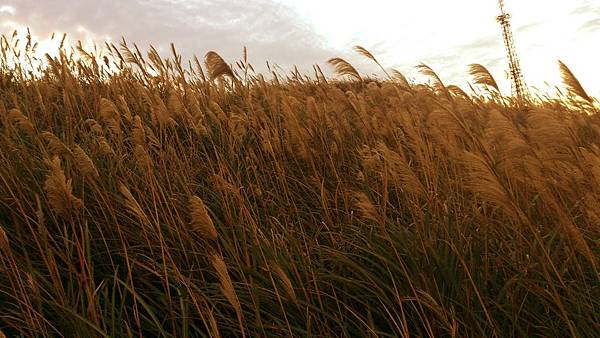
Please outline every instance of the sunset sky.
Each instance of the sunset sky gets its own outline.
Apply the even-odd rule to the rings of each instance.
[[[498,14],[497,0],[465,0],[446,1],[434,0],[409,1],[393,0],[347,1],[337,0],[106,0],[101,1],[81,0],[8,0],[0,3],[0,24],[5,35],[28,26],[38,41],[45,41],[53,33],[68,33],[72,41],[118,41],[122,37],[143,47],[152,44],[166,51],[172,41],[184,55],[203,55],[209,50],[215,50],[231,63],[241,57],[243,45],[248,47],[251,62],[260,70],[266,61],[288,67],[295,64],[307,72],[315,62],[326,69],[326,60],[339,55],[349,60],[363,73],[381,75],[367,61],[351,52],[352,45],[361,45],[375,54],[384,66],[396,68],[409,76],[416,76],[414,66],[422,62],[435,69],[446,83],[464,85],[467,80],[467,66],[471,63],[480,63],[488,67],[506,91],[510,87],[505,74],[507,66],[499,26],[495,19]],[[559,84],[557,60],[565,61],[591,95],[600,96],[600,2],[596,0],[506,0],[507,10],[513,14],[513,29],[526,80],[529,85],[545,89],[544,80],[553,85]],[[47,41],[41,48],[52,48]]]

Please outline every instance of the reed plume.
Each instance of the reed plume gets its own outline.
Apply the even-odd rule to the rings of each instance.
[[[8,237],[6,233],[6,232],[2,226],[0,226],[0,250],[4,250],[2,251],[7,252],[10,250],[10,246]]]
[[[353,193],[354,203],[354,207],[358,212],[361,217],[366,220],[371,221],[378,223],[381,221],[381,217],[376,207],[368,196],[363,192],[357,192]]]
[[[61,216],[68,216],[73,211],[77,211],[83,207],[83,202],[72,194],[72,179],[67,179],[61,166],[60,160],[58,156],[55,156],[50,160],[45,161],[50,168],[50,171],[44,183],[44,188],[48,202],[52,210],[57,214]]]
[[[240,322],[242,317],[242,312],[241,305],[238,298],[236,293],[232,282],[228,272],[226,263],[220,255],[215,253],[212,257],[212,263],[213,267],[217,273],[220,283],[222,292],[225,297],[235,311]]]
[[[115,155],[115,153],[113,149],[106,139],[107,138],[101,137],[100,136],[97,140],[97,142],[99,149],[100,153],[102,153],[104,155]]]
[[[93,161],[79,145],[75,145],[73,151],[73,155],[74,161],[76,166],[83,175],[87,177],[94,178],[99,178],[99,173]]]
[[[21,131],[30,136],[35,136],[35,129],[33,124],[28,117],[23,114],[19,109],[11,109],[8,113],[9,118],[13,121]]]
[[[297,304],[298,302],[291,280],[288,276],[282,269],[279,265],[278,265],[274,263],[270,265],[271,268],[275,273],[281,280],[289,297],[293,302]]]
[[[469,99],[469,95],[461,88],[455,85],[449,85],[448,87],[447,85],[447,90],[452,94],[456,96],[464,98]]]
[[[72,151],[55,135],[52,133],[48,131],[41,133],[42,138],[47,142],[48,146],[48,150],[51,155],[58,155],[66,157],[72,157],[73,155]]]
[[[408,89],[410,89],[410,84],[404,74],[399,71],[400,70],[392,69],[393,79],[396,82],[402,87]]]
[[[143,146],[146,145],[146,136],[143,123],[141,119],[137,114],[133,119],[132,136],[133,141],[135,145],[139,145]]]
[[[375,57],[368,50],[361,46],[357,45],[353,47],[354,51],[355,51],[361,55],[373,61],[384,73],[389,79],[393,79],[390,75]]]
[[[364,81],[357,70],[348,62],[341,58],[332,58],[327,62],[334,67],[335,73],[339,76],[348,76],[360,82]]]
[[[197,196],[192,196],[189,200],[189,206],[191,217],[191,227],[198,233],[205,238],[213,240],[217,239],[218,234],[211,217],[208,212],[207,208],[203,201]]]
[[[211,81],[217,79],[222,76],[226,76],[234,79],[235,77],[233,72],[229,65],[226,63],[220,55],[213,51],[209,51],[205,56],[205,64],[208,70]]]
[[[134,148],[134,157],[136,160],[136,162],[140,169],[144,171],[149,170],[152,166],[153,162],[152,159],[145,146],[141,144],[137,144]]]
[[[119,186],[119,190],[123,197],[125,197],[125,201],[124,205],[129,212],[134,215],[138,217],[138,219],[147,224],[150,224],[150,221],[148,217],[141,206],[126,185],[120,182]]]
[[[102,121],[106,123],[110,131],[115,135],[121,135],[121,115],[115,104],[110,100],[105,98],[101,98],[100,103],[99,114],[102,119]]]
[[[481,156],[471,152],[465,151],[463,157],[463,162],[467,168],[466,175],[466,186],[483,201],[500,208],[514,220],[521,221],[525,218],[520,209],[514,204],[509,192],[505,188],[497,175],[490,166],[485,159]]]
[[[449,93],[443,82],[436,72],[430,67],[423,63],[419,65],[418,64],[417,68],[420,73],[428,77],[432,80],[432,85],[435,91],[438,92],[443,93],[446,97],[446,98],[450,99]]]
[[[89,127],[92,132],[97,136],[101,136],[104,134],[104,130],[100,124],[94,119],[87,119],[85,122]]]
[[[490,87],[494,89],[498,92],[500,92],[499,87],[496,81],[487,68],[480,64],[470,64],[469,67],[469,73],[474,79],[475,84],[482,85]]]
[[[563,82],[567,89],[570,94],[580,98],[586,101],[591,104],[593,104],[593,98],[588,95],[579,81],[569,68],[562,61],[558,61],[559,65],[559,68]]]
[[[411,195],[419,197],[426,197],[426,190],[422,183],[403,156],[392,150],[384,143],[380,142],[377,147],[378,151],[380,151],[393,180],[398,183],[400,188]]]

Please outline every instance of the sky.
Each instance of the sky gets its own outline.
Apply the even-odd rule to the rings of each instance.
[[[9,36],[15,28],[23,32],[28,26],[43,52],[54,46],[48,40],[52,33],[67,33],[71,41],[119,41],[121,37],[144,48],[152,44],[167,55],[169,43],[173,42],[184,56],[203,55],[210,50],[216,51],[228,61],[233,62],[241,58],[243,46],[247,46],[250,60],[256,69],[263,69],[266,61],[289,70],[292,64],[309,73],[314,63],[329,71],[326,61],[333,57],[343,57],[356,66],[362,74],[382,75],[370,62],[352,51],[352,46],[360,45],[371,51],[386,68],[394,68],[420,81],[414,67],[423,62],[435,70],[446,84],[465,85],[469,78],[467,72],[469,63],[481,63],[490,70],[505,91],[509,93],[510,83],[506,77],[507,64],[499,25],[495,19],[499,12],[496,0],[421,0],[417,1],[395,0],[353,1],[349,0],[16,0],[0,0],[0,31]],[[600,96],[600,0],[505,0],[506,8],[512,15],[513,30],[527,85],[548,91],[561,82],[556,61],[561,60],[568,65],[591,95]]]

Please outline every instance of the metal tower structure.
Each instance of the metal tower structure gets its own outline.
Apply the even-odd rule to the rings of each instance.
[[[510,23],[511,15],[505,11],[504,4],[504,0],[498,0],[501,14],[497,17],[497,21],[501,24],[504,43],[506,50],[509,63],[509,72],[512,82],[512,94],[518,98],[521,99],[528,97],[528,91],[525,83],[520,65],[520,61],[517,55],[516,49],[512,32],[511,24]]]

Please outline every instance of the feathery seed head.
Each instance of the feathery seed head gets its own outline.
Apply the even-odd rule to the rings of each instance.
[[[73,151],[74,162],[79,170],[84,176],[92,178],[98,178],[99,174],[97,169],[92,160],[79,145],[75,145]]]
[[[334,66],[335,73],[339,76],[348,76],[360,82],[364,81],[357,70],[348,62],[341,58],[337,57],[327,61],[330,65]]]
[[[222,76],[227,76],[233,79],[235,78],[233,72],[230,67],[223,59],[220,55],[213,51],[209,51],[205,56],[205,63],[207,68],[209,72],[210,79],[213,80],[220,78]]]
[[[213,267],[217,273],[221,285],[221,289],[224,295],[230,304],[234,309],[238,315],[238,318],[241,318],[241,305],[238,298],[236,293],[232,282],[228,272],[227,267],[225,262],[221,256],[217,254],[213,254],[212,261]]]
[[[83,207],[83,202],[72,194],[72,189],[71,180],[68,181],[61,167],[61,163],[58,156],[54,156],[51,160],[46,161],[50,168],[50,172],[47,177],[44,184],[44,189],[51,209],[59,215],[66,216],[72,211],[77,211]]]
[[[192,196],[189,201],[189,205],[191,216],[191,224],[192,228],[205,238],[214,240],[217,238],[218,234],[213,222],[209,214],[206,206],[202,200],[197,196]]]
[[[35,130],[34,126],[31,122],[27,116],[23,115],[19,109],[11,109],[8,114],[8,116],[17,126],[22,132],[30,136],[35,136]]]

